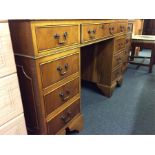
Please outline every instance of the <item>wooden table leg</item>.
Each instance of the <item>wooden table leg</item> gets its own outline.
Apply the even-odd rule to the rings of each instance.
[[[131,45],[131,52],[130,61],[134,61],[135,51],[136,46],[135,45]]]
[[[153,45],[153,48],[151,50],[151,55],[149,67],[149,73],[152,73],[152,68],[154,63],[155,51],[155,47]]]

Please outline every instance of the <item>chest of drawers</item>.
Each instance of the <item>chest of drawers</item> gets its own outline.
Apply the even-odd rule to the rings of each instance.
[[[26,134],[25,119],[24,121],[23,109],[20,92],[19,87],[18,80],[16,72],[16,68],[13,54],[11,41],[9,28],[8,23],[7,21],[0,21],[0,134]]]
[[[26,123],[29,134],[64,134],[69,130],[74,130],[78,131],[82,129],[83,123],[83,116],[81,112],[81,105],[80,101],[81,87],[80,80],[82,79],[96,83],[105,96],[111,96],[113,90],[118,83],[121,83],[123,76],[122,68],[124,59],[126,44],[127,20],[26,20],[16,21],[12,20],[10,23],[11,34],[15,56],[22,95],[22,100],[24,104],[24,110],[26,118]]]

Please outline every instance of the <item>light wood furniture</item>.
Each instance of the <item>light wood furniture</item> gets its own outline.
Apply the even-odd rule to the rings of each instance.
[[[120,86],[123,80],[123,74],[127,64],[127,59],[126,52],[127,42],[126,37],[129,30],[128,25],[128,20],[16,20],[9,21],[11,34],[18,72],[23,101],[27,127],[29,134],[65,134],[71,131],[80,131],[83,125],[83,117],[81,112],[80,99],[81,87],[80,80],[82,79],[96,83],[96,84],[103,94],[109,97],[111,96],[114,89],[117,85]]]
[[[16,71],[15,63],[13,54],[11,41],[9,28],[8,23],[7,21],[0,21],[0,134],[27,134],[23,112],[23,107],[22,105],[20,92],[18,82]]]
[[[149,67],[149,73],[152,73],[152,69],[154,64],[155,64],[155,36],[151,35],[136,35],[132,36],[132,47],[131,60],[133,60],[129,62],[132,64],[138,65],[142,66],[146,66]],[[151,57],[135,56],[135,51],[134,49],[138,46],[144,48],[152,49],[151,50]],[[148,64],[138,63],[133,61],[134,59],[135,58],[145,58],[150,59],[150,63]]]

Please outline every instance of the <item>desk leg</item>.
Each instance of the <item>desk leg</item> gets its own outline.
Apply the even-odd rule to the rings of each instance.
[[[152,68],[154,63],[155,53],[155,48],[154,46],[151,50],[151,55],[149,67],[149,73],[152,73]]]
[[[131,52],[130,61],[134,61],[135,51],[136,46],[135,45],[131,45]]]

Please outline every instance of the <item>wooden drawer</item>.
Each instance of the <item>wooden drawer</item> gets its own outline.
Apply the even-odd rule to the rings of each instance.
[[[112,67],[113,69],[117,66],[121,64],[122,64],[123,60],[123,53],[119,53],[119,54],[113,56],[113,62]]]
[[[122,23],[118,23],[117,26],[117,32],[119,33],[123,33],[127,32],[127,23],[121,22]]]
[[[16,73],[6,77],[1,78],[0,81],[0,126],[10,120],[23,112],[22,104],[21,99],[17,77]]]
[[[37,46],[39,51],[52,49],[53,48],[57,48],[65,46],[68,46],[74,44],[78,44],[79,42],[79,36],[78,38],[80,31],[79,33],[79,29],[78,25],[60,25],[52,26],[48,25],[50,26],[44,26],[36,27],[35,33],[36,31],[36,36]]]
[[[126,38],[124,37],[122,38],[116,38],[115,41],[114,45],[115,44],[114,46],[115,50],[114,51],[116,52],[122,50],[126,47]]]
[[[79,54],[73,54],[73,55],[62,57],[64,58],[59,58],[59,59],[46,62],[40,64],[41,75],[43,88],[47,87],[63,79],[68,76],[77,72],[79,72]]]
[[[68,123],[78,114],[80,113],[80,99],[79,99],[76,101],[71,105],[61,112],[47,123],[48,129],[48,134],[55,134]]]
[[[12,48],[11,40],[10,38],[10,34],[9,30],[8,23],[0,23],[0,77],[2,77],[12,73],[16,72],[16,69],[14,59]]]
[[[123,58],[122,71],[124,72],[126,69],[128,65],[128,55],[125,55]]]
[[[27,133],[25,123],[24,115],[22,114],[20,115],[8,122],[2,126],[0,126],[0,135],[26,135]]]
[[[117,27],[116,23],[109,23],[109,35],[113,35],[117,33]]]
[[[46,116],[48,115],[57,108],[62,105],[67,101],[77,94],[79,93],[79,78],[78,78],[76,79],[75,79],[62,86],[55,90],[51,92],[50,92],[46,95],[44,97],[45,104]]]
[[[103,29],[103,33],[105,37],[108,37],[113,35],[117,33],[117,27],[115,23],[106,23],[102,24]]]
[[[131,47],[131,35],[127,35],[126,42],[126,47],[129,48]]]
[[[81,32],[82,32],[81,36],[81,40],[82,44],[83,42],[87,42],[92,40],[99,39],[101,37],[101,33],[98,31],[102,30],[100,28],[101,24],[97,23],[98,24],[82,24],[81,27]]]
[[[128,33],[132,33],[133,29],[133,24],[132,23],[128,23],[128,25],[127,29]]]
[[[112,81],[117,80],[115,79],[119,78],[122,73],[122,67],[120,66],[112,72]]]

